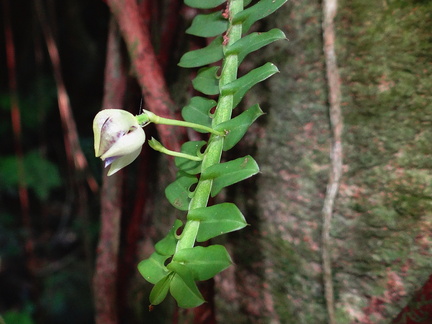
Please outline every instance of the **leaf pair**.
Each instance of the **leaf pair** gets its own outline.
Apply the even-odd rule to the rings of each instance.
[[[236,117],[226,122],[220,124],[215,127],[216,130],[225,132],[226,134],[224,141],[224,152],[235,146],[243,137],[253,122],[264,113],[260,109],[259,105],[255,105],[250,108]],[[210,112],[212,108],[216,105],[215,101],[199,97],[193,97],[189,105],[185,107],[182,112],[183,117],[186,121],[199,124],[210,127],[212,122],[212,115]],[[176,158],[176,165],[181,170],[191,174],[196,174],[200,172],[190,173],[183,165],[191,166],[192,164],[187,162],[184,159]],[[189,144],[192,146],[182,146],[182,152],[194,155],[194,154],[199,152],[193,149],[195,144]],[[224,89],[228,92],[232,89],[226,88]],[[192,165],[196,166],[200,163],[196,163]],[[246,90],[243,88],[242,92]]]
[[[179,265],[178,264],[176,272],[172,271],[170,272],[155,284],[150,294],[150,299],[151,305],[159,305],[165,298],[169,291],[176,300],[179,307],[188,308],[199,306],[204,302],[203,298],[197,287],[193,277],[188,270]]]
[[[208,64],[214,63],[220,60],[225,56],[233,54],[238,55],[239,65],[247,55],[257,50],[278,40],[286,39],[285,33],[278,29],[273,29],[267,32],[258,32],[252,33],[244,37],[227,48],[224,54],[222,46],[223,38],[220,36],[214,39],[207,47],[185,53],[180,60],[179,66],[187,68],[191,68],[204,66]]]
[[[186,308],[199,306],[204,300],[196,285],[196,281],[206,280],[211,278],[231,265],[232,263],[230,256],[224,247],[220,245],[214,245],[207,247],[202,247],[198,246],[193,248],[183,249],[176,253],[169,264],[164,266],[169,257],[160,254],[156,252],[152,254],[150,258],[140,262],[138,265],[138,269],[144,278],[155,285],[150,294],[150,301],[152,305],[158,305],[164,300],[168,292],[176,299],[178,306]]]
[[[208,168],[202,172],[202,180],[213,180],[211,192],[212,197],[216,196],[222,189],[226,187],[246,179],[258,173],[259,169],[258,165],[254,159],[250,156],[245,157],[227,162],[214,165]],[[191,190],[191,187],[198,182],[198,179],[193,175],[181,171],[174,182],[167,186],[165,193],[167,198],[173,206],[180,210],[185,211],[189,210],[189,204],[194,194]],[[243,132],[242,127],[239,127],[238,133]],[[191,169],[195,170],[195,168],[190,161]],[[186,162],[182,166],[188,165]]]

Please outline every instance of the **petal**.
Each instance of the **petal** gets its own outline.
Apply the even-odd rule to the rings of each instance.
[[[145,134],[142,128],[138,124],[137,126],[133,126],[129,132],[117,138],[116,142],[111,143],[112,144],[106,152],[101,155],[101,159],[104,160],[107,158],[111,157],[127,155],[135,151],[142,146],[145,140]]]
[[[124,167],[128,165],[134,161],[139,155],[141,151],[142,147],[140,146],[137,150],[127,155],[122,156],[118,158],[116,158],[112,161],[110,169],[107,175],[110,176],[112,175]]]
[[[104,166],[105,168],[112,164],[115,160],[119,158],[120,157],[110,157],[104,160]]]
[[[94,142],[94,148],[96,157],[98,157],[105,153],[117,140],[120,137],[127,133],[132,126],[139,126],[135,117],[130,113],[126,111],[118,109],[106,109],[99,112],[95,117],[93,122]]]

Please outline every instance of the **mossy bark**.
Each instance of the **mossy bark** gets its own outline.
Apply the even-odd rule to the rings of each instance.
[[[431,152],[432,132],[432,57],[430,31],[432,27],[432,4],[428,1],[400,1],[344,0],[339,3],[336,30],[337,53],[342,79],[344,127],[344,174],[336,203],[331,235],[337,323],[389,323],[422,285],[432,271],[432,240],[430,219],[432,215],[432,165]],[[224,323],[327,323],[321,271],[320,240],[322,220],[321,212],[328,178],[330,138],[326,84],[322,51],[321,12],[320,0],[292,0],[273,15],[263,29],[276,26],[284,30],[290,41],[274,44],[255,57],[256,61],[273,61],[282,72],[250,93],[246,100],[252,104],[259,100],[267,114],[248,136],[257,146],[256,156],[262,173],[251,183],[230,193],[235,195],[252,226],[230,237],[236,267],[221,274],[216,281],[220,293],[219,310]],[[236,287],[225,284],[229,278],[236,278]]]

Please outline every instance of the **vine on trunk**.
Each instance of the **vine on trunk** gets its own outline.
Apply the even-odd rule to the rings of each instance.
[[[343,124],[340,103],[341,99],[340,88],[340,79],[336,61],[335,44],[334,18],[336,14],[337,4],[337,0],[323,0],[323,31],[324,53],[326,64],[326,72],[328,87],[329,109],[332,142],[330,155],[331,165],[322,214],[323,214],[322,245],[323,279],[329,324],[336,324],[334,299],[334,295],[330,247],[330,234],[333,211],[335,201],[339,187],[342,174],[342,128]]]
[[[232,119],[232,113],[244,96],[253,86],[279,71],[271,62],[255,69],[238,78],[238,67],[247,55],[277,40],[285,39],[284,33],[278,29],[262,32],[247,33],[251,26],[257,21],[269,15],[283,5],[287,0],[261,0],[252,5],[249,0],[185,0],[186,5],[199,9],[206,9],[205,13],[197,15],[186,32],[191,35],[213,39],[207,47],[185,53],[178,64],[185,68],[199,68],[196,78],[192,82],[194,89],[206,96],[218,96],[217,101],[203,96],[194,96],[182,111],[183,121],[160,117],[153,112],[145,111],[136,117],[123,110],[112,109],[101,111],[95,118],[93,126],[95,137],[95,154],[105,162],[105,166],[110,166],[109,176],[131,163],[139,154],[146,137],[142,127],[152,122],[156,124],[188,127],[209,135],[208,141],[191,141],[184,143],[179,151],[168,149],[152,138],[148,143],[153,149],[175,157],[175,164],[178,169],[175,181],[166,188],[165,192],[168,199],[175,208],[187,212],[186,221],[176,220],[168,235],[155,245],[155,252],[147,259],[140,262],[138,268],[143,277],[154,285],[150,295],[151,306],[160,304],[170,292],[180,307],[187,308],[199,306],[205,301],[196,285],[197,281],[208,280],[231,265],[232,261],[225,247],[221,245],[197,246],[196,242],[203,242],[223,234],[238,230],[248,225],[238,206],[230,202],[209,206],[208,201],[226,187],[248,178],[259,172],[258,163],[249,155],[221,163],[223,152],[231,149],[240,141],[252,123],[263,114],[258,103]]]

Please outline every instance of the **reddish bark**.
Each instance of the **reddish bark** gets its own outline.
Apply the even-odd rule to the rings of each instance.
[[[8,72],[9,89],[11,101],[11,116],[15,153],[17,158],[18,170],[18,191],[23,225],[27,233],[26,234],[25,250],[27,255],[27,264],[30,270],[34,270],[35,265],[34,246],[32,235],[32,228],[29,210],[29,199],[24,166],[23,153],[21,138],[22,133],[21,126],[21,116],[18,99],[15,53],[15,49],[11,24],[10,15],[9,1],[5,0],[3,4],[4,27],[5,33],[6,61]]]
[[[168,7],[168,14],[166,20],[163,25],[163,29],[161,39],[161,46],[160,50],[158,54],[158,60],[160,63],[161,67],[165,70],[168,64],[176,36],[176,32],[178,29],[180,18],[179,12],[180,12],[182,5],[182,1],[176,0],[170,0]]]
[[[150,40],[149,25],[149,19],[154,19],[154,15],[150,17],[148,11],[143,13],[135,0],[106,0],[118,23],[123,37],[128,48],[130,58],[138,81],[142,89],[146,107],[158,115],[169,118],[176,118],[174,111],[174,105],[168,92],[164,77],[163,70],[167,65],[169,48],[174,40],[172,33],[178,23],[178,13],[181,3],[177,0],[172,0],[167,18],[167,24],[163,23],[165,27],[162,37],[162,46],[160,56],[163,66],[158,60]],[[140,199],[141,203],[137,201],[131,218],[125,225],[127,226],[126,233],[125,258],[122,262],[122,269],[118,280],[122,281],[119,292],[120,306],[126,298],[126,291],[122,289],[128,287],[126,274],[129,270],[129,266],[135,262],[136,244],[140,234],[137,230],[142,219],[141,217],[144,201]],[[163,143],[167,148],[179,151],[186,133],[183,128],[168,127],[164,125],[155,125]],[[212,301],[213,289],[206,289],[206,299],[211,302],[192,310],[195,316],[194,323],[215,323],[214,303]],[[141,8],[149,9],[151,5],[150,1],[141,2]],[[139,191],[142,197],[143,187]],[[139,178],[141,184],[143,179]]]
[[[120,206],[121,202],[121,193],[122,171],[121,171],[108,178],[105,174],[101,195],[101,225],[100,236],[97,251],[96,271],[95,272],[93,284],[95,303],[95,322],[98,324],[118,324],[117,297],[117,263],[119,247],[120,226],[121,210]]]
[[[46,17],[42,2],[39,0],[34,2],[36,12],[41,26],[52,65],[57,89],[59,111],[64,131],[64,141],[67,159],[72,173],[73,174],[71,178],[74,180],[85,177],[90,188],[95,194],[98,190],[98,185],[96,181],[89,171],[87,160],[80,146],[76,124],[73,115],[69,97],[66,89],[61,70],[61,63],[57,45],[54,38],[52,31]]]
[[[101,194],[101,225],[100,236],[97,251],[96,269],[93,281],[93,286],[95,302],[95,315],[96,323],[101,324],[118,324],[117,291],[118,259],[120,240],[120,230],[122,186],[122,170],[110,177],[104,176]],[[120,39],[117,27],[113,19],[110,25],[107,49],[107,56],[105,72],[105,82],[103,104],[103,109],[122,106],[126,85],[126,74],[121,61],[120,48]]]
[[[136,177],[138,179],[136,187],[133,189],[134,193],[130,192],[123,192],[123,202],[131,205],[130,211],[126,211],[128,216],[123,218],[122,223],[122,253],[123,257],[119,269],[118,302],[120,318],[125,322],[130,322],[131,315],[129,300],[129,291],[131,284],[137,273],[137,267],[138,243],[141,237],[149,231],[149,225],[147,221],[144,217],[143,211],[148,200],[148,188],[150,168],[148,159],[142,158],[140,162]],[[148,156],[151,149],[147,146],[143,146],[142,156]]]
[[[135,73],[142,90],[146,106],[157,115],[168,118],[176,118],[173,110],[174,104],[170,97],[161,68],[156,58],[155,52],[151,43],[149,30],[145,25],[139,13],[139,8],[135,0],[106,0],[119,25],[123,37],[126,43]],[[181,144],[181,138],[183,138],[185,133],[181,128],[171,127],[164,125],[156,125],[159,134],[164,145],[169,149],[179,151]]]
[[[96,194],[100,188],[89,170],[87,160],[81,148],[76,123],[73,114],[68,92],[67,92],[63,77],[60,57],[57,44],[54,38],[53,32],[46,15],[46,11],[41,0],[36,0],[34,4],[35,9],[43,34],[52,66],[57,92],[58,107],[63,130],[63,138],[69,170],[69,180],[77,196],[75,203],[77,207],[77,216],[83,225],[81,234],[82,233],[85,258],[89,272],[89,279],[90,281],[94,257],[90,234],[87,229],[89,225],[88,202],[87,190],[84,182],[86,179],[88,187]]]
[[[417,293],[408,305],[402,309],[402,310],[396,318],[392,323],[395,324],[427,324],[432,323],[432,274],[428,280],[422,288]]]

